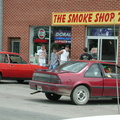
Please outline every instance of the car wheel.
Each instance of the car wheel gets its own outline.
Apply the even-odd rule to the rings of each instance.
[[[2,79],[2,77],[1,72],[0,74],[0,83]]]
[[[24,80],[17,80],[18,84],[19,82],[20,84],[24,82]]]
[[[45,93],[45,96],[50,100],[59,100],[61,97],[61,95],[59,95],[52,93]]]
[[[89,99],[90,95],[90,93],[87,87],[81,85],[81,86],[76,87],[73,91],[70,97],[71,97],[71,100],[74,104],[79,105],[83,105],[87,103]]]

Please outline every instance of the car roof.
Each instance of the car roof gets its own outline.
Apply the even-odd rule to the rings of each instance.
[[[20,54],[12,52],[1,51],[0,54],[11,54],[20,55]]]
[[[107,62],[96,60],[74,60],[76,61],[85,62],[92,63],[96,63],[107,64],[111,64],[115,65],[115,63]]]

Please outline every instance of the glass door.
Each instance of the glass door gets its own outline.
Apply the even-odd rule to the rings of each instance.
[[[88,45],[88,50],[91,55],[92,55],[94,59],[99,60],[99,50],[98,52],[99,48],[99,39],[88,39],[88,43],[87,47]]]
[[[112,62],[116,63],[115,62],[117,63],[118,55],[118,43],[117,45],[118,41],[118,37],[107,37],[99,36],[101,37],[96,36],[98,37],[93,37],[89,36],[88,38],[87,36],[87,45],[86,45],[88,48],[88,52],[92,55],[94,59],[107,62]]]
[[[101,39],[101,43],[100,56],[100,60],[110,62],[116,62],[117,48],[117,39],[112,40],[114,39]]]

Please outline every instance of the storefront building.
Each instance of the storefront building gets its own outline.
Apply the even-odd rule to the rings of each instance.
[[[51,49],[56,46],[60,50],[64,48],[65,45],[69,45],[71,50],[71,59],[78,59],[83,52],[82,48],[87,47],[89,51],[96,58],[94,59],[105,61],[119,63],[120,65],[120,52],[119,54],[120,47],[119,43],[120,39],[119,27],[120,23],[120,8],[119,10],[120,0],[41,0],[43,1],[37,0],[4,0],[3,27],[3,42],[2,40],[3,51],[8,51],[17,52],[21,54],[33,64],[37,64],[36,55],[38,49],[40,49],[41,45],[44,44],[46,45],[47,53],[48,55],[47,60],[51,59],[50,58]]]

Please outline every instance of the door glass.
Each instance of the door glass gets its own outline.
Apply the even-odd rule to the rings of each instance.
[[[101,54],[101,60],[112,61],[110,62],[115,62],[116,58],[117,42],[117,40],[109,39],[110,40],[106,39],[102,39],[102,54],[101,52],[102,56]]]
[[[0,63],[8,63],[8,58],[6,54],[0,54]]]
[[[10,63],[19,64],[27,64],[27,63],[21,56],[17,55],[11,55],[13,54],[9,55],[10,61]]]
[[[88,39],[88,48],[89,52],[92,56],[94,59],[98,60],[98,39]]]
[[[113,65],[109,64],[101,64],[103,68],[105,75],[106,78],[116,78],[116,75],[118,75],[119,80],[120,78],[120,67],[118,66]]]

